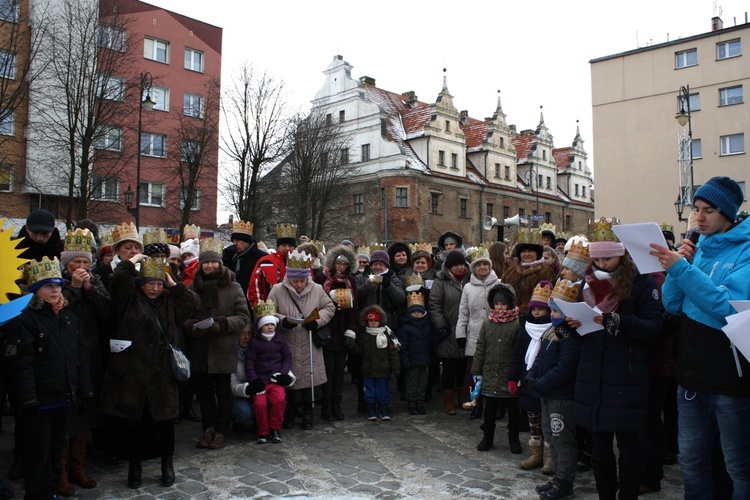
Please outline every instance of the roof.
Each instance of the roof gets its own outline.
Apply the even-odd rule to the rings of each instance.
[[[460,122],[460,127],[465,135],[466,145],[468,152],[481,148],[482,145],[487,133],[488,124],[486,121],[482,121],[469,117],[465,124]]]
[[[565,147],[563,148],[556,148],[552,150],[552,154],[555,160],[559,173],[564,173],[570,163],[571,147]]]

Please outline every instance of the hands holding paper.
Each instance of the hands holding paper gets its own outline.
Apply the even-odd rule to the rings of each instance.
[[[662,267],[665,271],[667,270],[678,261],[682,259],[683,255],[679,252],[671,250],[665,246],[653,243],[648,245],[653,249],[648,253],[651,255],[657,257]],[[691,250],[695,250],[691,245]],[[687,245],[683,245],[684,248]]]

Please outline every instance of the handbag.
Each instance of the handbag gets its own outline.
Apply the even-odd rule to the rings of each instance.
[[[317,329],[312,331],[311,335],[313,343],[316,347],[321,348],[326,347],[330,343],[332,332],[330,326],[327,324]],[[287,289],[287,293],[289,293],[290,298],[299,312],[300,316],[304,318],[305,316],[301,309]]]
[[[172,345],[164,333],[158,317],[156,317],[156,321],[163,339],[166,343],[169,353],[170,364],[172,373],[175,379],[179,382],[184,382],[189,380],[191,375],[191,370],[190,361],[180,349]]]

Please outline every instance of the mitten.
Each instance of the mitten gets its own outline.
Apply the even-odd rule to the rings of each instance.
[[[446,327],[445,327],[438,329],[437,334],[438,340],[441,341],[448,337],[450,334],[450,329]]]
[[[292,383],[292,378],[288,374],[276,373],[271,376],[271,381],[281,386],[287,387]]]
[[[265,385],[262,379],[258,378],[249,383],[245,391],[247,395],[256,394],[265,391]]]
[[[344,333],[344,337],[347,338],[356,339],[356,333],[350,329],[346,329]]]
[[[605,313],[603,316],[603,325],[606,332],[611,335],[616,336],[620,333],[619,327],[620,323],[620,318],[619,314],[613,312],[611,313]]]
[[[307,329],[305,330],[309,330],[316,331],[318,328],[317,321],[311,321],[309,322],[303,323],[303,328]]]
[[[382,275],[382,284],[383,288],[388,288],[391,284],[391,278],[387,275]]]
[[[558,339],[563,340],[569,338],[574,331],[567,323],[563,322],[563,323],[555,327],[555,335]]]
[[[221,335],[226,335],[229,331],[229,326],[228,319],[224,316],[219,316],[215,318],[214,325],[218,325],[219,332],[215,332]]]
[[[466,346],[466,338],[457,338],[456,341],[459,348],[459,349],[464,350]]]
[[[213,335],[219,335],[220,333],[220,326],[218,322],[214,322],[208,329],[202,331],[210,333],[209,334]]]
[[[188,335],[194,334],[194,325],[199,321],[195,319],[189,319],[185,321],[184,328],[185,334]]]
[[[509,381],[508,384],[508,391],[509,391],[511,395],[516,395],[518,390],[518,383],[515,381]]]
[[[285,329],[289,330],[293,329],[296,325],[290,321],[286,318],[284,318],[281,323],[282,327]]]

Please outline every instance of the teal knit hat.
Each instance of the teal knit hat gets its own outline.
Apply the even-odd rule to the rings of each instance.
[[[697,189],[693,198],[693,202],[699,199],[704,201],[719,210],[722,215],[733,223],[736,219],[739,208],[743,201],[744,197],[742,190],[737,182],[728,177],[714,177]]]

